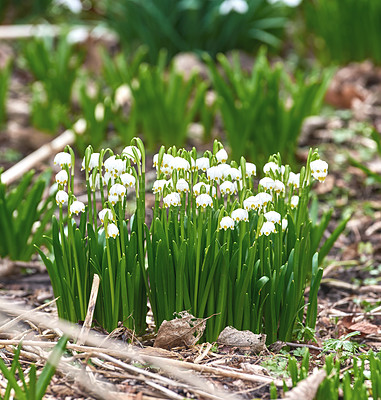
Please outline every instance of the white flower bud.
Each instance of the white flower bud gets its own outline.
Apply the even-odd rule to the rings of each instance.
[[[267,221],[268,222],[264,222],[260,231],[260,236],[264,235],[269,236],[271,232],[272,233],[275,233],[276,231],[275,225],[273,222]]]
[[[119,230],[117,226],[113,223],[111,223],[107,225],[107,230],[106,237],[109,238],[111,237],[115,239],[117,235],[118,237],[119,235]]]
[[[248,216],[248,211],[245,209],[239,208],[231,212],[231,218],[236,222],[243,221],[247,222],[249,221]]]
[[[61,190],[59,190],[56,195],[56,204],[61,207],[63,205],[68,203],[68,195],[65,191]]]
[[[84,212],[85,210],[85,205],[83,202],[79,201],[75,201],[71,204],[70,209],[70,214],[74,214],[73,213],[77,215],[81,212]]]
[[[56,175],[55,180],[58,184],[65,185],[67,184],[68,180],[68,175],[66,171],[67,170],[60,170]]]
[[[224,229],[226,231],[228,229],[234,230],[234,222],[232,218],[228,216],[226,216],[222,218],[220,222],[220,229]]]
[[[71,156],[69,153],[63,152],[58,152],[54,158],[54,165],[58,165],[62,168],[65,166],[63,165],[68,165],[69,168],[71,168]]]
[[[266,221],[280,224],[281,222],[281,216],[278,212],[274,211],[270,211],[266,213],[265,212],[264,216],[266,220]]]
[[[212,198],[210,195],[206,194],[200,194],[200,195],[196,197],[196,205],[197,207],[201,207],[205,209],[208,205],[209,206],[211,207],[213,203]]]
[[[294,187],[295,189],[300,187],[300,173],[296,174],[292,172],[289,173],[288,183],[289,185]]]
[[[81,118],[76,121],[77,122],[73,125],[73,129],[76,134],[81,135],[86,131],[87,127],[87,123],[85,119],[83,118]]]
[[[118,107],[122,107],[130,101],[131,101],[132,97],[132,93],[130,88],[128,84],[123,84],[116,89],[115,94],[115,103]]]
[[[181,192],[185,192],[185,193],[189,191],[189,186],[188,182],[184,179],[179,179],[176,185],[176,189],[179,193]]]
[[[286,219],[282,219],[282,231],[284,232],[287,228],[288,224],[288,220]]]
[[[157,168],[158,166],[158,159],[159,155],[158,153],[154,155],[153,158],[153,167]]]
[[[227,159],[228,159],[228,155],[225,149],[222,148],[222,149],[217,152],[216,155],[215,154],[218,163],[226,163]]]
[[[100,122],[103,121],[105,112],[104,104],[102,103],[98,103],[95,108],[94,114],[96,121]]]
[[[97,172],[95,176],[94,173],[92,173],[89,178],[90,186],[91,191],[95,192],[98,189],[100,189],[100,176]]]

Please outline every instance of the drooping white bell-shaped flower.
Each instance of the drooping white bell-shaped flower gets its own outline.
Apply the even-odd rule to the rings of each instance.
[[[68,193],[62,190],[59,190],[56,195],[55,200],[56,198],[56,204],[60,207],[64,206],[63,205],[68,203]]]
[[[288,179],[288,184],[296,189],[297,188],[299,188],[300,184],[300,173],[296,174],[290,171]]]
[[[322,160],[315,160],[310,163],[311,172],[314,178],[320,182],[324,182],[325,179],[328,173],[328,163]]]
[[[239,208],[231,212],[231,218],[236,222],[243,221],[247,222],[249,221],[248,216],[248,211],[245,209]]]
[[[233,183],[229,181],[224,181],[226,182],[221,183],[220,187],[220,191],[222,195],[229,195],[234,193],[235,188]]]
[[[134,187],[136,182],[136,181],[135,177],[132,174],[128,173],[124,173],[120,175],[120,179],[123,185],[127,187]]]
[[[227,159],[228,159],[228,155],[225,149],[221,148],[215,155],[218,163],[226,163]]]
[[[137,162],[133,149],[136,150],[137,155],[138,157],[138,161],[140,161],[142,157],[140,150],[135,146],[126,146],[122,151],[122,155],[124,155],[128,157],[133,163]]]
[[[196,159],[196,167],[204,172],[206,172],[209,167],[210,169],[210,162],[209,158],[205,157],[201,157],[201,158]]]
[[[274,211],[269,211],[264,214],[264,216],[266,220],[267,221],[280,224],[281,222],[281,216],[278,212]]]
[[[197,196],[201,194],[201,188],[204,187],[206,188],[206,184],[203,182],[200,182],[196,183],[193,187],[193,193]],[[205,190],[206,193],[209,191]]]
[[[249,7],[247,1],[245,0],[224,0],[220,5],[219,9],[219,13],[222,15],[226,15],[232,12],[235,12],[239,14],[244,14],[248,11]]]
[[[283,220],[282,218],[282,225],[281,223],[282,227],[282,231],[284,232],[287,228],[288,224],[288,220],[284,218]]]
[[[246,211],[254,210],[258,208],[259,205],[257,201],[256,200],[256,196],[251,196],[249,197],[243,201],[243,206]]]
[[[211,207],[213,203],[212,198],[211,196],[205,193],[206,194],[200,194],[200,195],[196,197],[196,206],[204,209],[208,206],[210,206]]]
[[[246,178],[250,177],[251,176],[255,176],[256,174],[256,165],[252,163],[248,162],[246,162]]]
[[[115,219],[111,209],[107,208],[105,208],[100,211],[99,210],[98,216],[102,224],[104,221],[107,214],[108,221],[114,221],[115,223]]]
[[[291,197],[290,202],[291,209],[295,209],[298,205],[299,201],[299,196],[295,195]]]
[[[255,196],[257,201],[259,205],[259,207],[266,207],[268,203],[272,202],[272,200],[273,200],[271,195],[265,192],[260,192]]]
[[[129,102],[132,98],[132,94],[130,86],[127,84],[123,84],[116,89],[115,94],[115,98],[114,96],[115,103],[118,107],[122,107]]]
[[[274,162],[269,162],[265,164],[263,168],[263,172],[266,174],[272,171],[273,173],[280,172],[280,168],[279,165]]]
[[[220,229],[224,229],[226,231],[228,229],[234,230],[234,221],[231,217],[227,216],[226,216],[222,218],[220,222]]]
[[[264,235],[268,236],[272,233],[275,233],[276,231],[275,225],[273,222],[267,221],[262,225],[260,232],[260,236]]]
[[[119,237],[119,230],[116,224],[112,223],[111,223],[107,225],[106,239],[111,237],[115,239],[118,235]]]
[[[54,158],[54,165],[59,165],[62,169],[66,164],[70,169],[71,167],[71,156],[69,153],[65,152],[60,152],[56,154]]]
[[[98,103],[95,108],[94,112],[94,116],[96,120],[96,121],[100,122],[104,120],[105,111],[104,104],[102,103]]]
[[[122,198],[126,195],[127,191],[124,185],[117,183],[112,186],[111,187],[109,191],[109,196],[118,196],[121,198]]]
[[[260,185],[266,190],[273,190],[275,186],[275,182],[272,178],[268,177],[264,177],[259,181],[259,185]]]
[[[179,193],[173,192],[163,198],[163,206],[167,208],[171,206],[179,206],[181,203],[181,199]]]
[[[109,203],[110,203],[114,206],[115,206],[117,202],[121,200],[121,197],[119,195],[115,194],[109,194],[108,199]]]
[[[176,184],[176,189],[179,193],[183,192],[185,193],[189,191],[189,186],[188,182],[184,179],[179,179]]]
[[[274,183],[274,191],[279,194],[285,192],[285,185],[279,180],[275,180]]]
[[[73,128],[74,132],[78,134],[79,135],[83,135],[87,128],[87,122],[84,118],[80,118],[73,124]]]
[[[167,180],[163,179],[159,180],[156,180],[153,185],[153,187],[152,189],[154,194],[161,194],[163,191],[164,187],[166,187],[167,186],[169,182]]]
[[[99,166],[99,161],[100,153],[92,153],[90,157],[88,169],[89,172],[94,168]],[[81,171],[85,169],[85,158],[84,156],[82,163]]]
[[[61,170],[56,174],[55,179],[56,182],[61,185],[66,185],[68,181],[68,175],[66,171],[67,170]]]
[[[73,213],[77,215],[81,212],[84,212],[85,210],[85,205],[83,202],[75,200],[70,206],[70,214],[74,214]]]

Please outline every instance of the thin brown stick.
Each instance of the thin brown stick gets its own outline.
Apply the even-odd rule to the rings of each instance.
[[[75,137],[74,132],[70,130],[66,130],[59,136],[49,143],[45,144],[35,151],[23,159],[18,163],[6,171],[1,175],[1,181],[6,184],[9,184],[15,181],[22,176],[27,172],[32,169],[38,163],[46,159],[56,153],[64,149],[66,145],[70,145],[74,143]]]
[[[98,292],[99,288],[100,280],[99,275],[95,274],[94,275],[91,292],[87,312],[86,317],[80,333],[79,340],[78,338],[77,344],[80,345],[86,342],[92,323]]]

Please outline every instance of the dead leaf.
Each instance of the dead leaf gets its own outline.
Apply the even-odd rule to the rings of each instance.
[[[321,383],[323,382],[326,377],[326,371],[323,369],[318,370],[311,375],[306,378],[298,383],[297,386],[285,394],[284,398],[291,400],[301,400],[299,399],[308,400],[313,400]]]
[[[245,347],[249,349],[254,352],[259,352],[265,349],[266,335],[264,334],[255,334],[249,330],[241,331],[229,326],[224,329],[220,334],[217,340],[218,343],[221,344],[234,347]]]
[[[377,334],[379,333],[379,327],[365,320],[360,322],[350,325],[348,329],[352,331],[359,331],[362,336],[364,335]]]
[[[194,345],[202,337],[206,324],[206,319],[197,318],[185,311],[177,314],[181,317],[170,321],[163,321],[160,327],[153,347],[159,347],[165,349],[170,349],[175,347],[188,346]]]

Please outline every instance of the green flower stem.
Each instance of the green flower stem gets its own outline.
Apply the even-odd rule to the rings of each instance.
[[[242,246],[243,238],[245,237],[246,233],[246,222],[244,221],[240,221],[239,224],[239,239],[238,237],[239,243],[239,248],[238,261],[237,276],[237,280],[239,280],[241,275],[242,255]]]
[[[106,238],[106,248],[107,256],[109,271],[110,288],[111,300],[111,310],[107,310],[112,313],[114,312],[115,300],[114,284],[114,280],[112,264],[111,255],[110,253],[109,238]],[[107,226],[105,226],[105,229],[107,233]]]
[[[196,263],[195,279],[194,286],[194,308],[193,312],[195,313],[197,309],[198,292],[199,280],[200,258],[201,260],[201,246],[202,238],[203,226],[204,212],[200,206],[200,212],[198,218],[198,229],[197,242]]]
[[[182,193],[181,196],[181,200],[180,215],[180,219],[181,237],[181,241],[184,241],[185,239],[185,231],[184,222],[185,216],[186,198],[186,194]]]
[[[89,223],[94,226],[94,230],[96,231],[96,225],[94,222],[91,197],[91,192],[89,178],[89,174],[87,168],[86,170],[86,183],[88,202],[88,209]]]
[[[120,201],[118,206],[119,208],[119,228],[121,245],[121,249],[123,256],[125,253],[124,226],[123,221],[124,223],[124,217],[125,215],[124,208],[121,203]],[[118,245],[118,257],[119,261],[121,259],[120,248]]]

